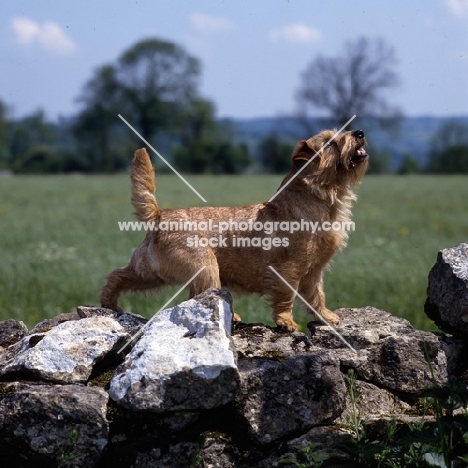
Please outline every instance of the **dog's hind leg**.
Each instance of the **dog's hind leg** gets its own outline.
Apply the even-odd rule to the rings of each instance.
[[[150,280],[139,277],[130,264],[124,268],[116,269],[107,276],[107,282],[101,291],[100,298],[101,306],[117,311],[123,311],[118,305],[118,299],[121,293],[125,291],[142,291],[155,288],[162,285],[162,281],[158,281],[157,277]]]
[[[190,298],[191,298],[210,288],[222,288],[219,271],[219,266],[215,255],[212,250],[202,250],[198,252],[198,261],[205,266],[204,270],[198,274],[190,286]],[[239,322],[242,320],[240,316],[233,309],[233,322]]]
[[[199,266],[206,266],[194,279],[189,286],[190,294],[190,298],[191,298],[201,293],[210,288],[221,288],[221,284],[217,260],[214,254],[210,249],[198,254],[200,262]]]

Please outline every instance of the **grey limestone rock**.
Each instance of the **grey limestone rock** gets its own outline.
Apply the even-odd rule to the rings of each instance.
[[[396,415],[411,411],[411,406],[387,390],[380,388],[373,384],[368,382],[356,380],[354,388],[358,393],[358,398],[353,409],[349,393],[346,397],[346,405],[344,410],[340,417],[335,420],[336,423],[347,424],[350,418],[355,410],[367,420],[373,419],[377,419],[383,416]]]
[[[330,331],[327,326],[317,326],[314,334],[310,339],[313,345],[322,348],[333,350],[343,367],[355,369],[358,379],[365,380],[392,391],[416,394],[421,392],[429,385],[433,385],[434,381],[443,385],[447,380],[447,355],[437,336],[433,333],[416,330],[408,321],[372,307],[366,307],[359,309],[340,309],[336,311],[340,318],[340,322],[336,328],[337,332],[352,345],[356,352],[352,351],[342,343],[338,337]]]
[[[252,438],[261,444],[268,444],[288,435],[300,431],[304,432],[315,425],[324,424],[333,420],[343,411],[345,400],[346,389],[339,365],[339,361],[327,350],[316,350],[315,352],[284,355],[275,359],[241,359],[238,364],[241,378],[241,391],[237,400],[237,405],[240,416],[245,420]]]
[[[79,320],[66,321],[57,325],[48,331],[25,336],[23,339],[9,347],[0,357],[0,374],[4,375],[19,372],[31,373],[45,380],[63,383],[85,382],[90,376],[95,364],[105,357],[108,353],[117,348],[129,337],[121,325],[111,318],[105,317],[92,317]]]
[[[0,402],[0,431],[5,455],[15,455],[17,460],[34,460],[37,466],[56,466],[67,457],[69,467],[93,467],[101,457],[107,445],[109,428],[106,416],[107,394],[104,390],[77,385],[39,385],[23,383],[3,383],[2,388],[3,398]]]
[[[12,319],[7,319],[9,320],[0,321],[0,347],[4,348],[9,346],[15,343],[24,337],[28,332],[26,325],[21,321],[16,320]]]
[[[162,311],[141,330],[141,337],[127,356],[123,364],[118,367],[111,381],[109,392],[112,399],[118,403],[130,409],[157,412],[205,409],[223,405],[234,399],[240,386],[236,361],[236,355],[231,336],[232,312],[229,294],[223,291],[209,290],[195,298],[180,304],[173,308]]]
[[[100,307],[82,306],[77,306],[77,313],[80,318],[98,317],[109,317],[113,319],[123,327],[128,334],[133,335],[137,333],[149,320],[140,315],[132,313],[122,312],[118,312],[108,309]]]
[[[158,448],[154,448],[147,452],[138,453],[132,468],[186,468],[192,466],[199,466],[194,464],[199,450],[199,444],[192,442],[180,442],[178,443],[169,445],[165,450]]]
[[[431,270],[428,278],[427,299],[425,305],[425,312],[441,329],[449,333],[456,335],[468,336],[468,243],[464,243],[451,248],[444,249],[439,251],[436,263]]]

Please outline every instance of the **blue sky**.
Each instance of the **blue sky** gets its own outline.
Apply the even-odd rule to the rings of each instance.
[[[42,108],[52,120],[59,115],[69,116],[77,111],[76,97],[97,66],[114,62],[125,49],[141,39],[158,37],[179,43],[203,63],[201,94],[217,103],[218,116],[240,118],[285,115],[295,112],[294,94],[299,84],[299,75],[317,54],[335,56],[347,41],[362,35],[383,38],[395,48],[399,61],[396,69],[402,83],[390,95],[391,102],[400,106],[406,115],[468,115],[468,0],[447,0],[378,2],[374,0],[355,1],[275,0],[141,0],[60,2],[49,0],[16,0],[2,3],[0,38],[0,99],[10,105],[14,116],[18,117]]]

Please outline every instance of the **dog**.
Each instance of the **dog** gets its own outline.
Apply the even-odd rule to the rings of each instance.
[[[298,330],[293,318],[292,309],[297,291],[329,324],[337,324],[339,320],[337,315],[326,308],[322,274],[336,252],[345,246],[349,232],[343,229],[317,229],[313,232],[305,227],[310,223],[336,227],[337,223],[348,223],[351,218],[351,206],[356,197],[351,187],[359,184],[366,171],[369,157],[365,149],[367,143],[363,130],[349,131],[336,135],[336,130],[324,130],[316,135],[297,144],[292,154],[292,166],[276,193],[269,202],[240,207],[197,207],[178,209],[160,209],[155,198],[155,172],[147,151],[143,148],[135,152],[131,170],[132,200],[137,218],[142,222],[153,223],[154,228],[149,231],[141,245],[135,250],[127,266],[110,273],[100,295],[100,302],[103,307],[119,311],[118,300],[120,293],[127,291],[140,292],[169,285],[184,284],[205,266],[189,285],[189,295],[193,297],[212,287],[219,288],[224,287],[238,293],[256,293],[266,296],[272,308],[273,318],[279,329],[290,331]],[[303,229],[284,231],[279,227],[293,226],[297,227],[300,222]],[[183,225],[191,226],[192,230],[174,229]],[[241,319],[235,314],[235,320]]]

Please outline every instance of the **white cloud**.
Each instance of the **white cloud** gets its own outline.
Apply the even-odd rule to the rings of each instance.
[[[73,40],[69,38],[60,26],[52,21],[48,21],[41,24],[26,17],[19,17],[11,19],[10,24],[14,32],[16,40],[20,45],[29,45],[38,44],[46,50],[53,53],[62,54],[69,54],[74,52],[77,47]]]
[[[445,0],[445,3],[453,15],[460,18],[465,16],[468,15],[468,0]]]
[[[222,17],[211,15],[198,13],[194,13],[189,16],[189,22],[192,28],[197,32],[205,34],[209,34],[221,32],[225,32],[233,29],[233,24],[227,19]]]
[[[284,41],[294,43],[311,43],[320,41],[322,36],[320,30],[313,28],[301,23],[297,23],[293,24],[288,24],[280,28],[275,29],[270,32],[269,37],[271,41],[275,42]]]
[[[38,34],[39,30],[39,26],[33,21],[26,18],[15,18],[11,21],[11,25],[16,35],[17,41],[21,44],[27,44],[31,43]]]

